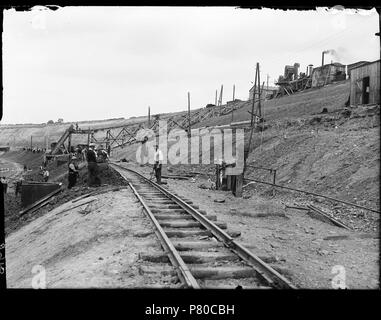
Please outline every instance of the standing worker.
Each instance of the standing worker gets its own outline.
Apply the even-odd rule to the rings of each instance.
[[[48,170],[46,168],[43,172],[43,178],[44,182],[48,182],[49,178],[49,174],[50,175]]]
[[[18,194],[21,193],[21,189],[22,183],[24,179],[22,176],[17,182],[16,180],[15,187],[15,196],[17,197]]]
[[[4,177],[1,178],[1,182],[3,185],[3,189],[5,195],[7,192],[8,182],[6,178]]]
[[[97,156],[95,150],[94,151],[95,146],[94,144],[90,144],[89,146],[89,150],[87,152],[88,172],[88,184],[89,186],[93,186],[93,185],[97,186],[101,184],[100,178],[98,177],[98,173]]]
[[[76,158],[74,156],[70,161],[69,165],[68,182],[68,189],[70,189],[75,186],[77,179],[77,178],[79,174],[76,167],[75,162]]]
[[[163,157],[161,150],[159,150],[158,145],[155,146],[154,163],[154,168],[153,168],[155,172],[156,180],[158,184],[161,184],[161,173]]]

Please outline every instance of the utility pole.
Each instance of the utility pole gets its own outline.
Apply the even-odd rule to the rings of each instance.
[[[259,98],[258,105],[258,114],[260,118],[261,116],[261,94],[262,92],[260,90],[260,76],[259,63],[257,63],[258,73],[258,94]]]
[[[190,107],[190,92],[188,92],[188,137],[192,136],[191,135],[191,122]]]
[[[257,63],[256,68],[255,78],[253,92],[253,100],[251,114],[251,128],[249,142],[247,154],[245,151],[244,154],[244,166],[243,173],[245,172],[246,168],[246,164],[247,158],[249,155],[251,147],[252,138],[254,127],[254,110],[255,100],[257,85],[257,81],[259,69],[259,63]],[[259,87],[259,83],[258,81],[258,85]]]
[[[89,148],[90,142],[90,126],[88,129],[88,134],[87,145]]]
[[[148,128],[150,128],[151,121],[150,120],[150,106],[148,106]]]
[[[257,65],[256,69],[254,85],[253,90],[253,99],[252,103],[251,118],[251,127],[253,126],[254,114],[254,110],[256,94],[257,79],[258,67],[258,62]]]
[[[71,153],[71,135],[72,137],[71,132],[68,137],[68,152]]]
[[[233,85],[233,103],[235,99],[235,85]]]
[[[223,93],[223,85],[221,85],[221,89],[220,102],[220,107],[222,105]]]

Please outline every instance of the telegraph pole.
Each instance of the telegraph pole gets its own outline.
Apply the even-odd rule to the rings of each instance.
[[[190,92],[188,92],[188,137],[192,136],[191,135],[191,122],[190,107]]]
[[[150,123],[151,125],[150,118],[150,106],[148,106],[148,128],[150,128]]]
[[[258,114],[260,118],[261,116],[261,98],[260,83],[260,76],[259,63],[257,63],[258,73],[258,89],[259,87],[258,94],[259,98],[258,105]]]
[[[233,103],[235,99],[235,85],[233,85]]]
[[[254,110],[255,100],[257,85],[257,81],[259,69],[259,63],[257,63],[256,68],[255,78],[253,92],[253,100],[251,114],[251,128],[249,142],[247,154],[245,151],[244,154],[244,166],[243,173],[245,172],[246,168],[246,164],[247,158],[249,155],[251,147],[251,144],[254,127]],[[258,81],[258,86],[260,86],[259,82]]]

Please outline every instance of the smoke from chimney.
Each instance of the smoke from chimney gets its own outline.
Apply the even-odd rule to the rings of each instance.
[[[329,54],[333,57],[336,62],[340,62],[340,57],[337,51],[333,49],[331,49],[323,51],[324,54]]]

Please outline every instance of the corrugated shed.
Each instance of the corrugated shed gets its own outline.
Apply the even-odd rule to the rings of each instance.
[[[350,75],[351,80],[350,91],[350,101],[351,105],[366,104],[380,104],[380,60],[378,60],[373,62],[353,68]]]

